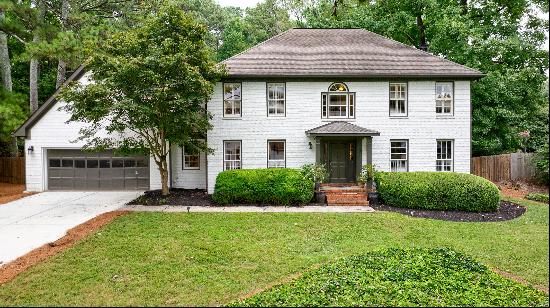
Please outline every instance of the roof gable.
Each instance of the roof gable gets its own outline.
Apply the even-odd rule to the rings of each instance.
[[[387,78],[403,77],[426,78],[479,78],[485,75],[478,71],[384,37],[372,32],[362,29],[290,29],[222,62],[227,66],[230,77],[336,77]]]
[[[334,121],[323,125],[306,131],[306,134],[312,136],[377,136],[381,134],[374,130],[365,128],[348,122],[340,121]]]

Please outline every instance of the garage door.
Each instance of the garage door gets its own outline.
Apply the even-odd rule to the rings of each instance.
[[[48,189],[53,190],[126,190],[149,189],[149,159],[145,156],[133,156],[129,157],[113,156],[113,152],[109,151],[97,153],[91,153],[78,150],[52,150],[47,151],[48,177]]]

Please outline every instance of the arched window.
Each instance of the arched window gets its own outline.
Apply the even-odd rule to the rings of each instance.
[[[344,83],[334,83],[330,85],[329,90],[331,92],[347,92],[349,91],[347,87]]]
[[[339,82],[341,83],[332,83],[328,88],[328,92],[322,92],[322,118],[355,118],[355,93],[349,91],[349,89],[346,84]]]

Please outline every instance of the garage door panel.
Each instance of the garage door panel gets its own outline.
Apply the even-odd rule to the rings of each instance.
[[[76,150],[60,150],[52,149],[47,152],[48,189],[59,189],[68,190],[72,189],[83,190],[122,190],[145,189],[149,189],[149,170],[148,166],[149,162],[146,156],[125,157],[113,156],[111,151],[97,153],[93,153]]]

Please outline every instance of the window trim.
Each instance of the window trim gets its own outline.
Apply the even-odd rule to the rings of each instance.
[[[393,159],[391,157],[392,153],[391,150],[392,148],[391,143],[394,142],[406,142],[406,160],[405,158],[406,164],[406,169],[404,172],[409,172],[409,139],[391,139],[389,140],[390,146],[389,153],[390,169],[389,167],[390,172],[402,172],[404,171],[392,171],[392,167],[391,164]],[[399,161],[404,161],[401,159],[399,159]]]
[[[436,157],[435,164],[435,171],[438,172],[454,172],[454,168],[455,148],[455,140],[453,139],[436,139],[436,144],[435,159]],[[442,142],[443,141],[450,141],[451,143],[451,159],[438,159],[437,156],[437,146],[438,142]],[[437,161],[440,161],[438,160],[445,161],[450,161],[451,163],[451,170],[449,171],[442,170],[438,171],[437,168]]]
[[[332,119],[336,120],[351,119],[355,119],[356,117],[357,99],[356,92],[349,91],[349,87],[346,83],[342,82],[333,82],[328,86],[327,91],[321,92],[321,119]],[[330,116],[330,95],[346,95],[346,116]],[[346,87],[346,91],[330,91],[330,88],[336,84],[342,84]],[[350,104],[350,97],[353,97],[353,104]],[[350,106],[353,105],[353,112],[350,112]],[[326,96],[326,105],[324,104],[323,100]]]
[[[390,118],[407,118],[408,116],[408,102],[409,86],[408,81],[391,81],[389,82],[388,83],[388,114]],[[391,108],[391,85],[394,84],[404,84],[406,88],[405,89],[405,113],[403,114],[392,115]]]
[[[287,153],[286,148],[286,139],[268,139],[267,142],[267,151],[266,155],[267,161],[266,159],[267,167],[268,168],[286,168],[286,158],[287,160],[286,153]],[[269,156],[270,152],[270,148],[269,146],[270,142],[283,142],[284,148],[284,167],[270,167],[269,164],[270,161]],[[274,161],[276,161],[275,159]]]
[[[436,116],[437,117],[443,118],[454,117],[455,97],[455,82],[451,80],[440,80],[435,82],[434,87],[434,100],[435,106],[434,104]],[[437,84],[439,83],[450,83],[452,88],[451,105],[451,109],[450,113],[437,113]]]
[[[226,151],[225,153],[226,147],[226,143],[229,142],[239,142],[240,154],[240,160],[239,158],[240,165],[240,169],[243,169],[242,158],[243,151],[242,150],[242,140],[223,140],[223,148],[222,167],[222,171],[226,171],[225,167],[226,159],[225,160]],[[236,169],[227,169],[230,170],[238,170]]]
[[[185,147],[183,146],[181,147],[182,155],[182,170],[200,170],[201,161],[200,156],[200,152],[196,154],[194,155],[190,155],[192,154],[186,155],[185,152]],[[198,167],[186,167],[185,158],[185,156],[194,156],[196,155],[198,158]]]
[[[286,117],[286,100],[287,96],[286,87],[286,82],[283,81],[279,82],[274,81],[266,82],[266,113],[267,117]],[[282,84],[284,88],[284,101],[283,99],[284,107],[283,114],[270,114],[269,111],[269,85],[271,84]]]
[[[222,117],[225,118],[242,118],[243,108],[242,110],[243,104],[243,91],[242,82],[238,81],[225,81],[227,82],[222,82]],[[241,93],[240,106],[240,111],[239,115],[232,114],[228,115],[225,114],[225,101],[226,101],[224,96],[225,92],[225,85],[227,84],[240,84]]]

